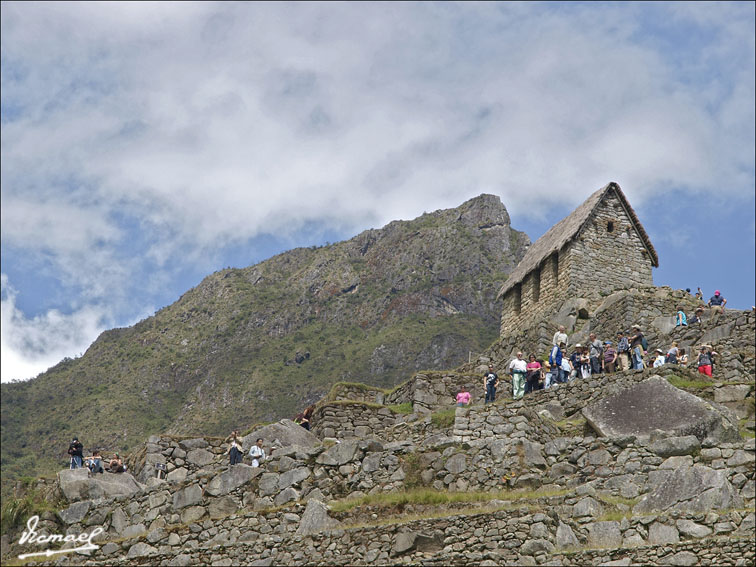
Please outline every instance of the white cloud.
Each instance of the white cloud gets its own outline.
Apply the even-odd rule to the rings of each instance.
[[[95,338],[106,328],[104,324],[106,318],[103,312],[92,306],[88,306],[68,315],[54,309],[34,318],[27,318],[16,306],[17,291],[12,287],[6,275],[2,273],[2,325],[0,329],[0,340],[2,347],[1,372],[2,382],[33,377],[58,363],[64,357],[75,357],[84,352]]]
[[[64,286],[83,290],[74,302],[83,329],[96,314],[77,310],[94,303],[109,313],[125,307],[134,278],[153,271],[148,288],[166,280],[177,256],[187,263],[203,262],[211,252],[267,232],[285,237],[313,221],[347,232],[457,204],[484,191],[499,194],[513,215],[538,217],[555,204],[570,209],[607,181],[618,181],[636,206],[673,184],[690,192],[737,198],[753,192],[754,118],[753,5],[692,3],[583,5],[550,3],[416,4],[122,3],[2,3],[2,243],[48,259]],[[23,328],[44,328],[45,320]]]

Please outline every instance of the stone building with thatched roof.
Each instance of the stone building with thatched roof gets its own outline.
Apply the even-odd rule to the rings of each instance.
[[[505,336],[549,318],[570,298],[600,299],[616,290],[653,286],[652,267],[659,267],[657,254],[647,234],[618,184],[612,182],[594,193],[568,216],[555,225],[530,247],[522,260],[508,278],[499,293],[504,303],[500,335]]]

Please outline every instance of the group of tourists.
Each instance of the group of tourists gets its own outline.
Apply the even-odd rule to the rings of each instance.
[[[633,325],[630,332],[618,330],[615,341],[598,339],[596,333],[590,333],[587,344],[576,344],[571,354],[567,352],[568,339],[564,326],[559,326],[552,339],[552,346],[547,359],[541,360],[532,352],[525,360],[522,351],[518,351],[508,367],[512,385],[512,396],[516,400],[533,391],[545,389],[580,378],[585,379],[593,375],[606,374],[633,369],[638,370],[670,364],[688,367],[689,354],[675,341],[665,350],[659,348],[649,351],[649,346],[640,326]],[[701,345],[696,363],[699,373],[712,376],[717,354],[710,345]],[[492,363],[482,378],[485,395],[484,404],[494,402],[500,381]],[[458,406],[470,405],[471,395],[464,387],[457,395],[456,400]],[[677,325],[688,325],[683,309],[679,308],[676,317]],[[726,302],[717,289],[713,299],[722,303],[714,303],[723,307]]]
[[[242,446],[243,442],[239,436],[237,430],[234,430],[226,440],[229,444],[229,448],[226,452],[229,456],[229,465],[233,465],[242,463],[244,454]],[[263,439],[259,437],[249,450],[248,454],[251,459],[251,467],[259,467],[266,457],[265,451],[263,447]]]
[[[78,439],[78,437],[73,437],[68,449],[68,455],[70,455],[70,469],[77,469],[85,467],[92,473],[103,473],[107,470],[112,473],[121,473],[126,472],[127,468],[117,451],[110,460],[106,462],[99,450],[94,449],[91,456],[83,458],[83,445]]]

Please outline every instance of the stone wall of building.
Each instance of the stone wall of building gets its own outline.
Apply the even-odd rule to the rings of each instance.
[[[653,285],[652,272],[652,261],[640,237],[616,194],[610,190],[594,210],[592,217],[576,237],[563,246],[559,252],[546,257],[539,266],[526,275],[522,282],[511,289],[504,295],[501,328],[502,337],[514,335],[559,311],[565,301],[570,298],[584,298],[594,307],[607,295],[616,290],[648,288]]]
[[[339,382],[333,386],[327,398],[328,401],[349,400],[366,402],[371,403],[383,404],[385,400],[386,390],[380,388],[357,383],[353,383]]]

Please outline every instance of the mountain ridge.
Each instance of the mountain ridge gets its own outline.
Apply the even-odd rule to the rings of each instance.
[[[393,221],[379,229],[367,229],[351,239],[321,247],[295,248],[248,267],[224,269],[209,275],[170,305],[132,326],[104,331],[79,359],[65,360],[29,382],[2,385],[2,463],[7,479],[58,468],[71,435],[80,435],[88,448],[127,449],[155,432],[226,434],[228,429],[288,416],[324,395],[333,383],[342,380],[361,381],[382,387],[393,386],[421,368],[450,368],[465,360],[469,351],[481,352],[497,337],[500,312],[495,296],[497,288],[521,258],[530,241],[525,234],[511,228],[508,212],[497,196],[483,194],[457,207],[426,213],[410,221]]]

